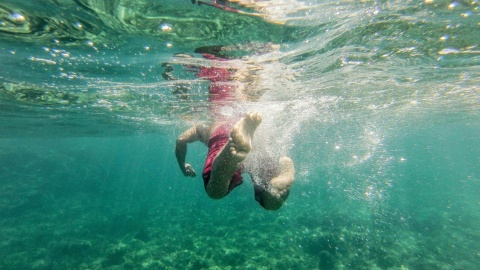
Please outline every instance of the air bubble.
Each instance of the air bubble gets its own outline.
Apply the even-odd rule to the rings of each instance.
[[[26,20],[25,16],[24,16],[21,14],[16,12],[10,15],[10,19],[15,22],[24,22]]]
[[[170,24],[165,23],[160,26],[160,27],[163,32],[171,32],[172,30],[172,28]]]
[[[83,29],[83,25],[79,22],[76,22],[75,25],[76,28],[79,29]]]
[[[458,4],[458,2],[454,2],[448,6],[448,9],[454,9]]]
[[[443,36],[440,38],[440,41],[445,41],[450,38],[449,37],[448,35],[447,35]]]

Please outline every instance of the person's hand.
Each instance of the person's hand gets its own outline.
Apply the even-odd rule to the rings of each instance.
[[[196,175],[196,173],[193,168],[190,164],[185,164],[185,166],[183,172],[184,176],[193,177],[197,176]]]

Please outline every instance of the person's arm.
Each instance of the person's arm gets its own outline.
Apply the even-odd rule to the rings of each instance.
[[[184,176],[196,177],[196,173],[190,164],[185,163],[185,159],[187,154],[187,144],[200,140],[200,135],[197,130],[197,126],[194,126],[186,131],[177,138],[175,152],[176,158],[179,166]]]

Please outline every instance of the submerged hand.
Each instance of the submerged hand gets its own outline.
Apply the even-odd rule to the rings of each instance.
[[[195,177],[196,175],[196,173],[193,168],[190,164],[185,164],[185,166],[183,172],[184,176]]]

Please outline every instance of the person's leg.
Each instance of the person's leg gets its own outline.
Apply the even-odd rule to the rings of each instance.
[[[212,198],[219,199],[228,194],[228,189],[231,179],[235,172],[251,150],[251,141],[255,131],[262,119],[260,114],[256,112],[250,112],[235,124],[230,133],[230,139],[223,147],[213,161],[211,175],[206,187],[207,194]]]
[[[293,161],[288,157],[283,157],[279,159],[279,172],[277,176],[272,178],[269,182],[270,183],[266,183],[262,186],[255,186],[255,197],[262,207],[263,207],[267,210],[276,210],[281,207],[288,197],[290,188],[294,181],[294,175],[295,173]]]

